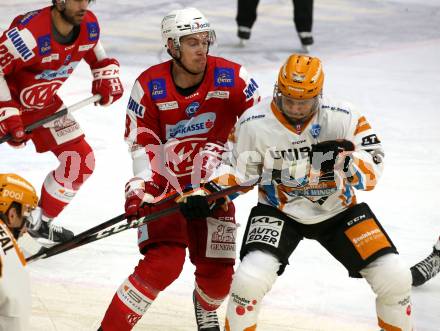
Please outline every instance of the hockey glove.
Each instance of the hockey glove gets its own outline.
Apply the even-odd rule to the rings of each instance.
[[[146,182],[142,179],[138,177],[134,177],[128,182],[125,187],[125,196],[126,200],[125,205],[125,211],[128,221],[130,222],[144,216],[149,215],[152,211],[151,209],[155,200],[161,193],[160,187],[155,183],[151,181]]]
[[[227,211],[227,205],[230,200],[226,197],[221,198],[213,202],[209,202],[207,198],[208,195],[215,193],[221,190],[221,187],[213,182],[209,182],[204,184],[200,187],[196,189],[191,189],[190,191],[186,192],[180,197],[177,200],[181,212],[187,220],[200,219],[204,219],[212,214],[214,209],[221,206]]]
[[[119,65],[118,61],[114,59],[106,58],[95,63],[91,66],[93,77],[92,90],[92,94],[97,94],[101,95],[101,99],[99,103],[103,106],[107,106],[111,104],[123,96],[123,86],[120,80],[119,71]]]
[[[321,142],[317,144],[312,144],[312,149],[310,155],[310,162],[314,170],[320,170],[325,173],[333,172],[334,170],[338,155],[347,152],[354,151],[355,147],[352,142],[344,139],[339,139],[337,140],[330,140]],[[349,156],[346,156],[343,162],[343,166],[344,172],[348,167],[351,160]]]
[[[20,111],[17,104],[11,100],[6,102],[0,102],[0,137],[10,133],[13,139],[8,141],[9,144],[14,147],[22,147],[27,140],[30,139],[30,135],[26,135],[24,128],[20,115]]]

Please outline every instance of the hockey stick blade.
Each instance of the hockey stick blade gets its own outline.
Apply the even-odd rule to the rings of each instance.
[[[179,211],[179,205],[177,204],[173,206],[153,213],[130,223],[118,224],[111,227],[107,227],[87,236],[73,242],[75,238],[68,242],[60,244],[51,248],[46,251],[35,254],[37,255],[32,256],[27,259],[28,262],[35,261],[41,259],[45,259],[52,256],[60,254],[67,251],[113,235],[132,228],[137,228],[152,221],[157,220],[164,216],[175,213]],[[245,188],[251,187],[257,184],[260,178],[250,180],[239,185],[235,185],[207,196],[208,201],[214,201],[220,198],[237,192]]]
[[[97,102],[101,99],[101,95],[95,95],[70,106],[64,108],[46,117],[32,123],[25,128],[25,132],[29,134],[34,130],[56,119],[66,115],[69,113],[79,109],[89,104]],[[11,134],[7,134],[0,138],[0,144],[8,141],[12,139]]]

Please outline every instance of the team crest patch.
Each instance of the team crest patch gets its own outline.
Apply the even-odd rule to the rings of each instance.
[[[317,138],[319,135],[321,130],[321,126],[318,124],[313,124],[310,130],[310,132],[313,138]]]
[[[186,108],[185,112],[188,117],[193,117],[200,107],[200,103],[198,102],[193,102]]]
[[[214,69],[214,81],[215,79],[214,85],[217,87],[221,87],[219,86],[226,87],[232,87],[235,85],[234,76],[234,70],[231,68],[223,68],[219,67]]]
[[[99,39],[99,27],[97,23],[95,22],[88,22],[87,25],[88,39],[91,41],[95,41]]]
[[[153,79],[155,80],[151,80],[148,84],[148,86],[151,96],[152,100],[157,100],[165,98],[167,96],[165,79]]]
[[[48,35],[46,35],[39,37],[37,42],[39,54],[42,56],[44,56],[50,53],[51,53],[51,37],[49,33]]]

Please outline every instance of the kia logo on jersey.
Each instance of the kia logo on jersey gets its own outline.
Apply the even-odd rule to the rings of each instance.
[[[217,67],[219,68],[215,68],[214,73],[215,78],[214,79],[214,83],[216,87],[222,87],[220,86],[227,87],[232,87],[235,85],[234,76],[234,70],[231,68],[225,68]]]
[[[200,103],[198,102],[193,102],[186,108],[185,112],[188,117],[193,117],[200,107]]]
[[[20,100],[23,106],[29,108],[33,108],[42,109],[46,105],[48,100],[51,100],[61,86],[63,82],[61,81],[53,81],[51,82],[39,83],[29,87],[25,88],[20,94]]]

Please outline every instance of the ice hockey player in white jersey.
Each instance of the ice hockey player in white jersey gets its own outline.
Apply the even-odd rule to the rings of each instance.
[[[416,287],[422,285],[435,276],[440,273],[440,235],[438,241],[436,242],[430,255],[429,255],[424,259],[411,267],[411,270],[413,281],[412,285]]]
[[[303,238],[316,240],[347,269],[349,276],[366,279],[376,296],[376,310],[380,329],[388,330],[412,331],[411,300],[411,272],[397,254],[396,248],[377,218],[366,203],[356,203],[355,190],[373,190],[382,172],[384,154],[381,142],[365,117],[346,104],[335,103],[322,97],[324,76],[321,62],[318,58],[292,54],[280,69],[273,96],[246,111],[239,119],[229,139],[233,145],[230,160],[218,169],[212,180],[225,187],[260,177],[258,203],[251,211],[246,228],[240,253],[241,262],[234,276],[229,299],[225,326],[227,331],[256,330],[262,299],[285,269],[288,263],[288,259]]]
[[[31,301],[30,282],[28,274],[25,268],[26,264],[25,258],[16,241],[25,230],[25,225],[30,214],[37,206],[38,198],[35,189],[29,182],[17,175],[13,174],[0,174],[0,242],[1,246],[0,251],[0,330],[11,331],[26,331],[30,329],[28,322],[31,310]]]

